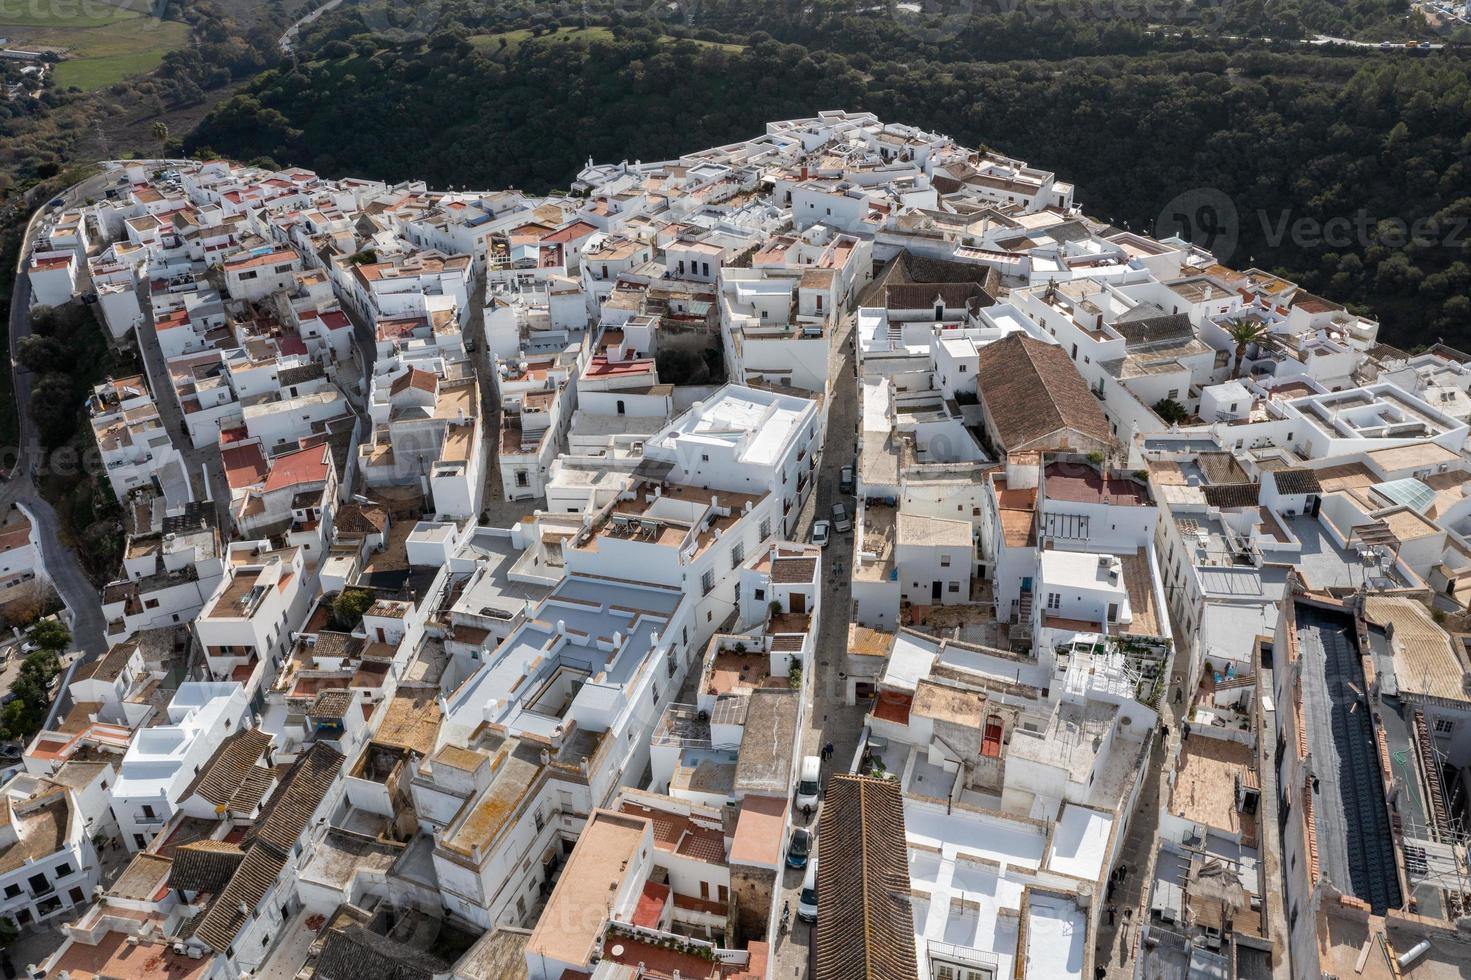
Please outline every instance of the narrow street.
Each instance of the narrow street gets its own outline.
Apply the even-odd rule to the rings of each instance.
[[[829,741],[835,746],[832,760],[822,765],[823,785],[833,772],[847,772],[863,728],[866,705],[847,706],[844,672],[851,604],[851,565],[856,531],[844,533],[833,533],[822,563],[823,592],[815,668],[813,703],[807,707],[809,723],[803,735],[802,755],[817,755]],[[851,344],[854,334],[855,312],[848,313],[835,331],[829,351],[829,404],[816,486],[799,515],[797,539],[806,540],[814,520],[828,515],[833,503],[842,499],[854,518],[855,499],[838,491],[842,466],[856,463],[856,435],[859,412],[855,357]],[[812,969],[814,926],[798,921],[795,912],[805,871],[784,869],[781,899],[793,909],[789,931],[776,939],[774,980],[809,976]],[[879,273],[860,297],[858,305],[869,304],[883,276]],[[821,817],[821,801],[808,826],[815,830]],[[822,842],[819,836],[813,853],[820,859]]]

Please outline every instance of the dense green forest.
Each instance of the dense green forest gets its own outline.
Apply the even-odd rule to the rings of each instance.
[[[1301,47],[1275,51],[1261,45],[1002,62],[894,59],[805,48],[753,33],[742,47],[674,40],[644,20],[608,30],[486,40],[457,28],[387,46],[382,36],[318,34],[316,57],[266,72],[247,91],[219,107],[188,139],[189,149],[308,165],[326,174],[425,179],[433,185],[546,189],[567,184],[585,160],[657,159],[755,134],[765,121],[841,106],[936,129],[967,143],[992,146],[1058,172],[1078,185],[1078,197],[1090,214],[1146,232],[1177,196],[1223,202],[1235,246],[1226,261],[1283,271],[1309,288],[1382,317],[1385,339],[1408,345],[1443,339],[1471,346],[1467,218],[1471,218],[1471,83],[1464,58],[1447,50],[1423,57]]]

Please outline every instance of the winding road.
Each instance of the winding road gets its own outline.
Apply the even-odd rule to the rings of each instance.
[[[30,283],[25,271],[34,232],[49,205],[44,203],[27,224],[18,259],[9,313],[9,343],[18,421],[19,446],[15,448],[15,464],[10,478],[0,489],[0,505],[21,504],[32,516],[45,571],[70,614],[74,642],[82,654],[73,665],[103,654],[107,650],[99,590],[92,584],[74,553],[60,538],[60,519],[50,504],[38,493],[34,480],[47,463],[29,407],[32,377],[14,361],[19,340],[31,334]],[[101,173],[75,185],[58,195],[67,207],[91,197],[100,196],[111,177]]]

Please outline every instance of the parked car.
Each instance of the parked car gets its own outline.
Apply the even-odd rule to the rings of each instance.
[[[833,504],[831,510],[833,527],[838,532],[843,533],[851,531],[853,526],[845,505],[840,502]]]
[[[844,465],[840,471],[840,492],[847,494],[854,494],[856,487],[855,471],[853,465]]]
[[[789,868],[800,869],[806,867],[812,846],[812,835],[807,829],[797,828],[793,832],[787,851],[786,863]]]
[[[49,202],[49,208],[56,209],[61,207],[64,203],[64,198],[60,197],[56,197]]]
[[[800,810],[810,807],[816,810],[820,794],[820,758],[814,754],[803,757],[796,794],[796,806]]]
[[[819,858],[813,855],[808,865],[799,896],[799,900],[796,913],[799,920],[811,924],[817,921],[817,870]]]
[[[814,521],[811,532],[811,542],[823,548],[826,548],[830,539],[831,526],[829,521],[821,519]]]

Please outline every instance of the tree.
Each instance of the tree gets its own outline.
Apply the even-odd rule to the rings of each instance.
[[[1170,424],[1179,424],[1185,422],[1189,416],[1187,409],[1177,401],[1166,397],[1155,403],[1152,408],[1162,420]]]
[[[20,338],[16,343],[16,360],[23,367],[38,374],[52,371],[63,370],[73,362],[74,358],[61,341],[54,337],[36,334]]]
[[[162,121],[157,121],[152,125],[151,130],[152,135],[155,141],[161,144],[166,142],[169,138],[170,132],[168,125]]]
[[[36,624],[31,630],[29,636],[30,641],[36,643],[41,650],[59,652],[66,649],[71,640],[71,635],[65,626],[55,619],[46,619]]]
[[[374,603],[374,596],[370,591],[358,588],[347,588],[334,598],[331,605],[334,624],[340,630],[352,630],[359,622],[365,613]]]
[[[1231,378],[1240,378],[1244,358],[1250,345],[1261,343],[1267,335],[1266,327],[1261,321],[1238,318],[1229,321],[1226,327],[1227,334],[1235,344],[1235,358]]]

